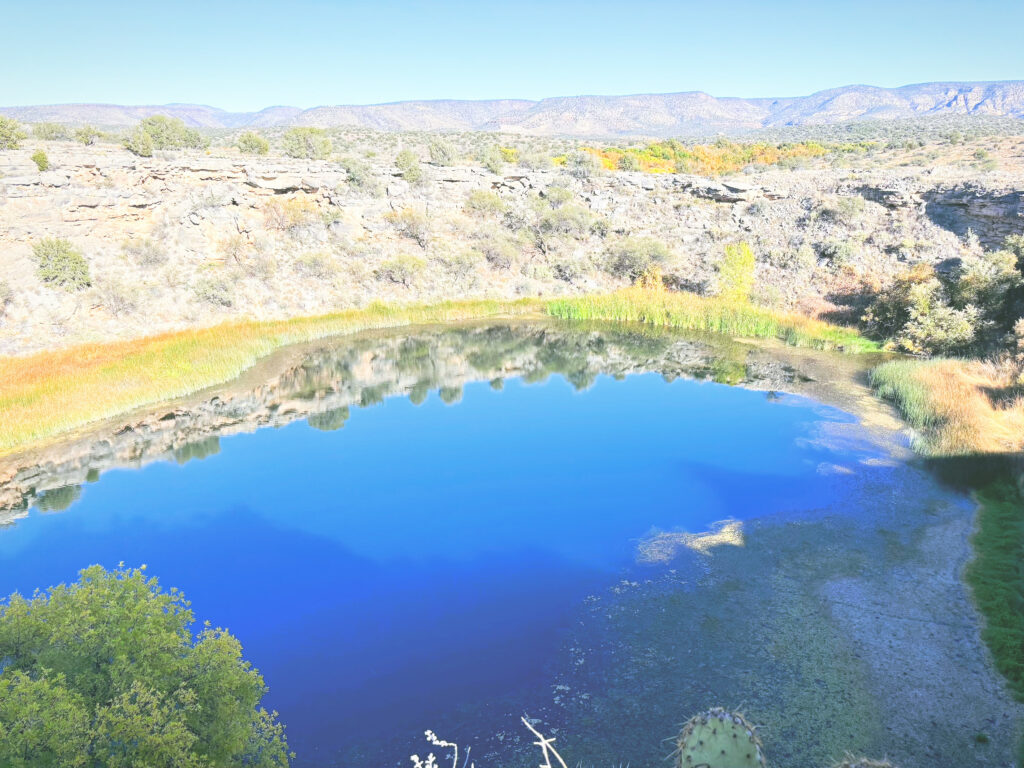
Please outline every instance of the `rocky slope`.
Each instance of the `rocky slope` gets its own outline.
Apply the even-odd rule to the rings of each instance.
[[[251,113],[228,112],[207,106],[183,104],[132,106],[94,104],[0,107],[0,112],[25,122],[90,123],[107,126],[129,126],[148,115],[156,113],[179,117],[192,126],[214,128],[264,127],[290,125],[327,127],[356,126],[381,130],[495,131],[546,136],[602,136],[625,135],[668,136],[742,132],[759,128],[940,115],[982,115],[1024,118],[1024,81],[928,83],[889,89],[855,84],[798,97],[748,99],[712,96],[702,92],[613,96],[582,96],[549,98],[538,101],[508,99],[472,101],[444,100],[353,106],[322,106],[304,110],[292,107],[272,107]]]
[[[757,257],[755,297],[773,306],[855,317],[865,294],[915,262],[940,263],[1024,230],[1024,186],[1017,172],[987,173],[955,168],[856,171],[825,168],[791,171],[773,169],[717,180],[679,174],[599,173],[579,179],[560,170],[508,170],[500,176],[478,167],[424,167],[424,180],[412,185],[383,162],[356,184],[339,164],[233,154],[167,153],[155,158],[138,158],[119,148],[54,142],[46,147],[54,166],[41,174],[29,160],[30,148],[0,154],[0,279],[9,295],[0,314],[0,354],[18,354],[90,340],[123,338],[240,318],[274,318],[322,313],[380,300],[403,302],[463,297],[553,295],[609,290],[626,284],[629,278],[610,268],[611,254],[654,238],[668,251],[663,267],[670,285],[700,292],[716,291],[716,269],[726,242],[750,241]],[[35,244],[45,237],[65,238],[86,257],[92,283],[86,290],[70,292],[41,281],[33,255]]]

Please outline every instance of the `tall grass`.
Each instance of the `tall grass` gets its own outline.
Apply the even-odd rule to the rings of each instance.
[[[547,312],[556,317],[573,320],[595,320],[644,323],[689,330],[704,331],[742,337],[780,339],[793,346],[857,353],[879,351],[878,345],[858,334],[855,330],[833,325],[794,314],[782,313],[743,302],[725,302],[688,293],[659,291],[635,287],[614,293],[552,300],[547,305]]]
[[[0,455],[5,455],[93,422],[141,407],[184,396],[237,377],[261,358],[284,346],[334,335],[370,329],[455,321],[493,316],[539,313],[544,305],[539,300],[465,301],[426,305],[394,306],[375,304],[367,308],[318,317],[266,322],[236,322],[203,329],[164,334],[130,341],[92,344],[24,357],[0,358]]]

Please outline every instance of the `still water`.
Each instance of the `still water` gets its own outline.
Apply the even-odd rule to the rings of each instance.
[[[56,506],[37,493],[26,517],[0,530],[0,594],[72,580],[85,565],[144,564],[164,585],[183,588],[198,616],[235,633],[271,688],[265,705],[279,711],[300,765],[394,765],[419,751],[426,727],[468,741],[515,729],[519,714],[550,710],[553,684],[578,660],[566,653],[587,633],[586,606],[619,584],[659,583],[667,575],[703,569],[701,554],[676,555],[654,563],[638,554],[653,535],[715,530],[718,521],[801,520],[861,513],[841,500],[864,496],[864,473],[885,473],[884,450],[864,438],[825,439],[856,427],[853,416],[808,398],[763,388],[783,369],[766,363],[759,375],[736,350],[715,350],[696,342],[500,329],[316,349],[275,381],[269,411],[279,415],[286,400],[301,405],[268,428],[234,434],[223,428],[173,452],[177,458],[103,468]],[[713,381],[758,382],[762,390]],[[346,392],[350,407],[328,401]]]

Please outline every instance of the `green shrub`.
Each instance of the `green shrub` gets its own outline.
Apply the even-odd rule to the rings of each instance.
[[[335,274],[337,267],[330,255],[322,252],[304,254],[298,257],[293,264],[294,270],[301,276],[321,280],[329,278]]]
[[[426,268],[425,259],[403,254],[383,262],[374,273],[377,278],[410,287],[414,281]]]
[[[444,265],[457,281],[463,281],[486,259],[480,251],[473,249],[462,250],[443,259]]]
[[[269,142],[264,138],[254,131],[245,131],[239,135],[236,143],[239,150],[242,154],[257,155],[266,155],[269,150]]]
[[[75,130],[74,135],[75,140],[76,140],[84,145],[93,145],[100,137],[102,132],[90,125],[85,125]]]
[[[39,171],[42,172],[48,170],[50,166],[49,160],[45,152],[41,149],[37,149],[31,156],[31,160],[35,163]]]
[[[179,149],[186,148],[199,149],[204,147],[206,143],[201,135],[197,130],[188,128],[182,120],[161,115],[154,115],[143,119],[140,123],[139,129],[149,135],[154,149],[162,150],[167,149]]]
[[[56,123],[43,122],[33,125],[33,136],[38,139],[48,141],[65,140],[69,138],[69,132],[67,127]]]
[[[399,211],[390,211],[384,215],[384,219],[390,223],[399,233],[413,240],[422,247],[426,247],[429,241],[429,222],[425,214],[411,208],[405,208]]]
[[[537,227],[542,236],[547,235],[566,236],[581,239],[587,235],[593,222],[593,218],[588,209],[578,205],[565,205],[556,209],[543,212],[539,218]]]
[[[88,287],[91,283],[88,265],[83,255],[75,249],[69,240],[58,238],[45,238],[33,244],[33,256],[37,266],[37,274],[42,281],[62,288],[68,291],[77,291]]]
[[[197,281],[193,288],[194,295],[200,301],[216,307],[230,308],[233,304],[233,293],[231,284],[225,278],[215,277],[207,277]]]
[[[440,166],[451,166],[455,165],[457,158],[457,152],[454,146],[448,141],[441,139],[434,139],[429,143],[428,150],[431,162]]]
[[[98,281],[97,294],[101,304],[112,314],[117,317],[134,312],[138,307],[138,293],[136,289],[122,283],[111,280]]]
[[[607,272],[616,277],[637,281],[650,267],[664,263],[669,258],[669,252],[667,248],[661,241],[650,238],[625,238],[615,243],[609,248],[605,258],[604,267]]]
[[[839,196],[827,202],[822,203],[815,212],[815,217],[827,221],[848,226],[853,224],[858,220],[865,210],[865,199],[859,195],[851,195],[849,196]]]
[[[467,210],[474,214],[485,216],[501,216],[506,210],[506,206],[500,195],[492,191],[479,189],[471,191],[467,196],[466,203]]]
[[[165,592],[154,579],[146,579],[144,568],[107,571],[97,564],[81,571],[79,580],[26,598],[16,592],[0,604],[0,650],[5,662],[0,687],[0,765],[15,768],[166,766],[249,766],[253,768],[287,768],[290,757],[282,725],[260,705],[267,689],[263,677],[243,659],[241,643],[226,631],[209,627],[193,634],[195,618],[183,592]]]
[[[559,208],[573,200],[575,196],[572,191],[564,187],[556,185],[551,185],[541,192],[541,196],[551,209],[555,209]]]
[[[286,155],[293,158],[321,160],[326,158],[332,151],[332,142],[323,129],[312,127],[296,127],[288,130],[282,138],[283,150]]]
[[[16,120],[4,116],[0,116],[0,150],[19,148],[21,141],[27,138],[27,134]]]
[[[490,146],[481,153],[480,158],[481,164],[489,171],[497,175],[501,175],[504,171],[505,155],[499,147],[495,146]]]
[[[569,175],[577,179],[585,179],[597,173],[599,169],[599,162],[590,152],[576,151],[567,156],[564,168]]]
[[[363,190],[372,196],[377,197],[381,196],[384,192],[383,186],[374,173],[370,165],[355,158],[346,158],[341,162],[347,173],[348,182],[353,186]]]
[[[633,153],[626,152],[620,156],[616,164],[617,169],[621,171],[629,171],[633,172],[641,170],[641,164],[639,158]]]
[[[124,147],[130,152],[141,157],[152,157],[154,150],[154,143],[151,135],[146,131],[140,127],[135,129],[130,135],[123,140]]]
[[[476,250],[482,253],[488,264],[495,269],[506,270],[510,268],[521,251],[505,232],[484,230],[474,234],[474,238],[477,242]]]
[[[719,296],[726,301],[735,302],[745,302],[749,301],[754,281],[755,260],[753,251],[750,245],[744,241],[740,243],[726,245],[723,258],[719,265]]]
[[[414,153],[409,150],[402,150],[396,157],[395,163],[403,179],[410,183],[415,183],[421,181],[423,177],[422,169],[418,158]]]

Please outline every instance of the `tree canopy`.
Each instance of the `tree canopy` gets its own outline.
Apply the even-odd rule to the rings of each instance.
[[[150,768],[285,768],[290,758],[283,727],[260,703],[267,690],[261,674],[243,659],[240,642],[226,631],[206,624],[193,635],[194,616],[183,593],[173,588],[166,592],[142,568],[106,570],[97,564],[82,571],[76,583],[54,587],[27,599],[16,593],[0,604],[0,768],[127,768],[144,765]]]

